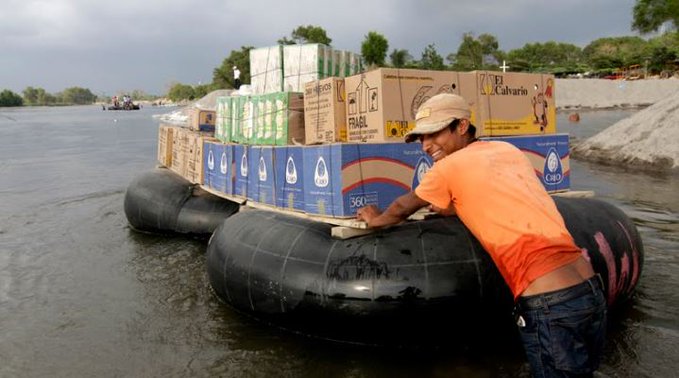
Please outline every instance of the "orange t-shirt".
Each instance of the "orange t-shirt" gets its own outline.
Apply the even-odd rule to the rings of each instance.
[[[420,198],[440,208],[446,208],[452,202],[459,217],[490,255],[516,298],[537,278],[577,259],[580,253],[552,199],[538,179],[530,162],[521,151],[509,143],[496,141],[477,141],[435,163],[431,170],[425,174],[415,193]]]

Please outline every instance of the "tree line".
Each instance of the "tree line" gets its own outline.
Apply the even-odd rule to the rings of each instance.
[[[419,59],[414,58],[407,49],[394,48],[389,53],[389,43],[386,37],[376,31],[367,32],[361,45],[361,53],[365,64],[373,68],[386,67],[465,71],[476,70],[500,70],[505,61],[509,63],[511,72],[530,72],[551,73],[558,77],[578,74],[593,77],[604,77],[617,71],[634,65],[642,67],[649,75],[679,72],[679,34],[676,30],[679,25],[679,0],[637,0],[633,10],[632,29],[644,34],[656,32],[665,24],[674,30],[648,40],[635,36],[611,37],[596,39],[582,49],[574,44],[551,41],[540,43],[527,43],[523,47],[507,51],[500,50],[497,37],[488,33],[477,35],[471,32],[465,33],[457,51],[443,56],[432,43],[425,47]],[[242,46],[240,50],[233,50],[220,66],[214,69],[212,83],[196,86],[177,83],[170,88],[168,97],[174,101],[199,98],[216,89],[234,89],[233,66],[239,67],[242,82],[250,83],[249,53],[253,46]],[[323,28],[315,25],[298,26],[289,37],[285,36],[278,40],[278,44],[319,43],[331,46],[332,40]]]

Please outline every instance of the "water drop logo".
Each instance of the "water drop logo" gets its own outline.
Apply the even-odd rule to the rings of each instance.
[[[247,177],[248,176],[247,157],[247,153],[245,149],[241,159],[240,169],[242,178],[243,177]]]
[[[290,156],[287,161],[286,166],[286,182],[289,184],[295,184],[297,181],[297,174],[296,167],[292,158],[292,156]]]
[[[425,174],[431,169],[431,165],[425,157],[421,157],[418,161],[415,167],[414,175],[412,185],[413,189],[417,187],[422,180]]]
[[[265,162],[263,158],[264,157],[260,157],[258,168],[259,181],[263,181],[262,182],[267,180],[267,171]]]
[[[214,170],[214,157],[213,152],[211,149],[208,154],[208,168],[210,171]]]
[[[220,170],[222,174],[226,174],[227,172],[227,163],[228,163],[227,159],[226,152],[223,152],[221,157],[220,164]]]
[[[323,188],[328,186],[329,182],[329,176],[326,164],[323,157],[319,157],[315,169],[314,178],[314,182],[317,187]]]
[[[562,182],[564,178],[563,172],[563,168],[561,163],[561,159],[554,147],[553,147],[548,151],[547,155],[544,168],[544,179],[545,183],[553,185],[558,184]]]

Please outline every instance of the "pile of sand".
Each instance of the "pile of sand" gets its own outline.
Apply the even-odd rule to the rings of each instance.
[[[675,79],[658,80],[618,81],[595,79],[557,79],[556,84],[556,104],[558,109],[590,108],[594,109],[618,107],[645,106],[651,105],[628,118],[620,121],[581,143],[574,145],[571,151],[574,158],[621,166],[632,166],[636,168],[661,171],[670,170],[679,170],[679,108],[679,80]]]
[[[165,114],[158,115],[154,117],[164,123],[180,126],[187,126],[189,119],[189,113],[191,109],[195,108],[203,110],[216,110],[216,98],[222,96],[229,96],[234,90],[216,90],[209,93],[205,96],[181,108]]]
[[[642,110],[630,117],[622,120],[572,148],[573,157],[597,162],[657,170],[679,169],[679,92],[647,108]]]

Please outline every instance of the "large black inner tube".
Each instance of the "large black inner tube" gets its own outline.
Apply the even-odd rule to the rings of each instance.
[[[171,232],[200,235],[210,235],[224,220],[239,210],[239,205],[232,201],[227,200],[204,191],[175,173],[165,168],[157,168],[149,172],[146,172],[136,177],[129,185],[125,195],[124,208],[129,223],[133,228],[144,231],[167,233]]]
[[[261,320],[308,335],[353,342],[408,343],[413,340],[427,339],[474,338],[480,329],[512,329],[510,311],[514,299],[488,255],[457,217],[439,218],[409,223],[350,240],[337,240],[330,237],[330,225],[268,211],[248,210],[226,219],[213,235],[208,246],[207,267],[210,282],[217,295],[230,305]],[[557,205],[576,241],[591,259],[596,271],[602,274],[610,303],[614,304],[629,297],[641,273],[643,250],[639,236],[632,222],[617,208],[598,200],[556,198]]]

